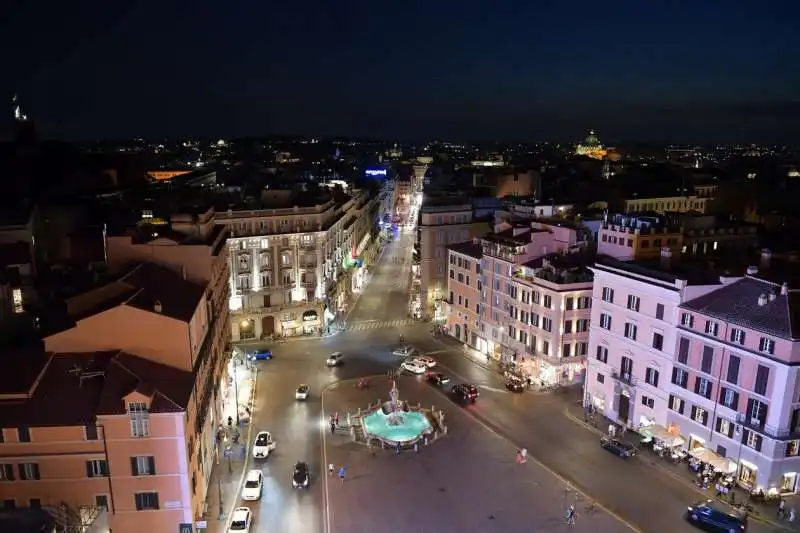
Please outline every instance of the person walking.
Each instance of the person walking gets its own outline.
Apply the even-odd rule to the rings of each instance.
[[[575,526],[575,510],[574,505],[570,505],[567,510],[565,518],[566,518],[567,524],[568,526],[573,527]]]
[[[777,517],[780,518],[786,518],[785,500],[781,499],[778,504],[777,509]]]
[[[335,467],[333,463],[331,463],[328,465],[328,469],[329,475],[333,475],[334,473]]]
[[[344,467],[340,467],[338,474],[340,480],[342,484],[344,483],[346,475],[346,471]]]

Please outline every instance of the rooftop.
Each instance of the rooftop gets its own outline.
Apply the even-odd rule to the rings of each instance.
[[[663,261],[659,258],[653,259],[629,261],[621,261],[605,255],[600,255],[594,265],[602,268],[603,266],[627,272],[631,274],[667,283],[674,284],[679,280],[683,280],[689,285],[720,285],[720,275],[733,275],[730,271],[716,268],[715,263],[710,260],[697,260],[683,261],[673,257],[669,262]]]
[[[683,308],[773,336],[786,339],[800,340],[800,290],[789,288],[788,284],[779,284],[748,275],[713,292],[681,304]]]
[[[473,241],[475,240],[461,243],[452,244],[447,247],[451,251],[477,259],[482,259],[482,246],[479,241]]]
[[[6,370],[5,374],[17,374],[20,383],[12,386],[7,383],[0,384],[0,427],[19,427],[78,426],[92,423],[97,415],[125,414],[123,398],[132,392],[137,391],[152,398],[150,413],[179,412],[185,410],[191,394],[194,379],[192,373],[166,366],[123,352],[96,352],[91,353],[45,354],[25,359],[6,355],[0,362],[0,367]]]

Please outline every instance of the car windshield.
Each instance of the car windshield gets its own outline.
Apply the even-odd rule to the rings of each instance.
[[[258,479],[256,478],[254,479],[250,479],[246,481],[245,487],[248,488],[257,488],[260,484]]]
[[[268,442],[268,436],[265,434],[261,435],[259,435],[256,440],[256,445],[259,446],[263,446],[267,444]]]
[[[298,387],[298,392],[306,392],[307,390],[307,386],[303,385],[299,386],[301,387]]]
[[[232,522],[231,526],[231,530],[245,530],[246,528],[246,521],[244,520],[236,520]]]

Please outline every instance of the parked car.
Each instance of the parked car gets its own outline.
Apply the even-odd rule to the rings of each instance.
[[[263,485],[263,475],[261,471],[256,469],[253,469],[248,472],[242,492],[242,500],[247,501],[258,501],[261,497]]]
[[[413,358],[419,362],[423,364],[427,368],[434,368],[437,364],[435,360],[430,357],[426,356],[417,356]]]
[[[232,533],[249,533],[251,525],[252,517],[250,509],[246,507],[239,507],[233,510],[229,532]]]
[[[636,448],[630,443],[618,439],[605,436],[601,440],[601,447],[616,455],[621,458],[626,458],[631,457],[636,454]]]
[[[451,395],[453,395],[456,400],[462,403],[474,403],[479,396],[478,388],[474,385],[465,383],[454,385],[451,389]]]
[[[305,384],[301,384],[296,390],[295,396],[296,400],[307,400],[309,393],[309,386]]]
[[[297,462],[294,467],[294,470],[292,476],[292,484],[294,488],[308,488],[310,481],[309,468],[307,463],[303,462]]]
[[[409,357],[415,354],[416,350],[411,346],[403,346],[396,349],[391,353],[394,355],[400,357]]]
[[[441,373],[435,373],[429,372],[426,377],[427,381],[435,385],[439,386],[448,384],[450,381],[449,377]]]
[[[721,502],[714,500],[700,501],[689,506],[686,515],[686,519],[691,523],[697,526],[714,529],[727,532],[733,532],[746,531],[747,527],[747,513],[738,509],[733,508]]]
[[[426,372],[427,368],[424,364],[415,360],[406,360],[401,365],[401,369],[416,375],[422,374]]]
[[[328,367],[332,367],[339,366],[343,364],[343,354],[340,352],[334,352],[327,358],[326,363]]]
[[[253,457],[257,459],[263,459],[267,458],[270,452],[274,451],[276,447],[276,443],[271,435],[268,431],[261,431],[256,436],[253,446]]]
[[[517,379],[507,379],[506,382],[506,386],[510,391],[515,392],[522,392],[526,389],[526,384],[524,381]]]
[[[269,350],[257,350],[247,354],[246,358],[250,361],[258,361],[269,360],[273,358],[273,353]]]

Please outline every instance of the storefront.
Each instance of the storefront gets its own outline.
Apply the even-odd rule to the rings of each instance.
[[[737,482],[740,486],[751,489],[756,487],[758,467],[754,464],[741,458],[737,476]]]
[[[795,472],[791,472],[782,474],[778,487],[778,491],[782,493],[794,493],[797,488],[797,482],[798,474]]]
[[[585,376],[586,365],[584,361],[573,362],[563,361],[552,361],[542,358],[538,358],[538,370],[534,372],[538,379],[546,385],[555,386],[567,386],[582,383]]]
[[[302,329],[304,335],[308,335],[317,334],[320,330],[321,325],[320,321],[319,316],[316,310],[306,310],[302,315]]]

